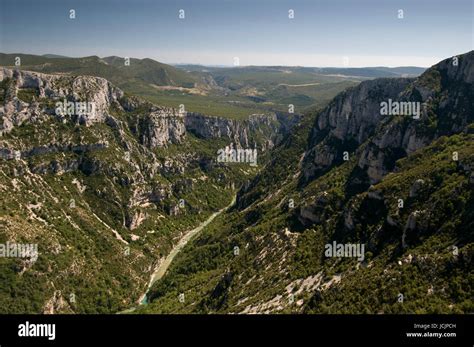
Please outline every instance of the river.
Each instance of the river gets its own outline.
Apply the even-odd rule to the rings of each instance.
[[[144,305],[148,303],[147,296],[148,293],[153,284],[164,276],[167,270],[176,256],[190,240],[204,228],[213,221],[216,217],[224,212],[228,209],[234,204],[236,200],[235,194],[233,198],[229,205],[214,213],[197,227],[187,232],[173,248],[164,261],[159,264],[150,277],[150,279],[146,290],[139,300],[139,305]],[[120,312],[121,313],[127,313],[132,312],[137,308],[136,307]]]

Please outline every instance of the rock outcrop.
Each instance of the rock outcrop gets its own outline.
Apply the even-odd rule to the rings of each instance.
[[[254,148],[257,144],[252,142],[249,138],[255,138],[257,134],[262,140],[261,146],[263,150],[273,147],[276,136],[278,134],[280,125],[275,114],[270,116],[262,114],[251,114],[248,119],[244,120],[225,119],[220,117],[216,117],[208,116],[197,113],[187,112],[185,119],[186,130],[201,138],[207,139],[212,138],[219,138],[223,137],[229,139],[230,142],[237,144],[245,148]]]
[[[9,132],[15,127],[27,122],[41,122],[51,117],[64,121],[71,121],[87,126],[101,122],[120,130],[123,123],[112,114],[111,109],[131,113],[136,115],[130,125],[131,129],[139,138],[140,143],[150,148],[163,147],[168,145],[182,143],[188,131],[200,138],[206,139],[219,138],[227,138],[230,142],[246,148],[258,146],[262,151],[271,148],[283,129],[276,115],[254,114],[243,120],[236,120],[190,112],[182,113],[172,108],[153,105],[136,97],[125,97],[122,91],[103,78],[90,76],[51,75],[36,72],[0,68],[0,81],[5,87],[4,104],[0,105],[0,135]],[[69,109],[69,103],[86,108],[92,105],[88,110]],[[26,101],[21,96],[24,91],[31,97]],[[58,112],[58,106],[63,105],[62,112]]]
[[[332,166],[343,162],[345,154],[356,155],[359,168],[366,172],[370,185],[379,182],[383,176],[393,169],[396,160],[412,153],[424,147],[440,136],[454,134],[465,130],[467,125],[474,120],[474,89],[472,83],[474,72],[474,50],[458,58],[449,58],[432,67],[417,79],[398,78],[394,79],[379,79],[365,82],[338,95],[317,117],[310,140],[310,145],[305,157],[304,180],[308,181],[327,171]],[[388,101],[398,103],[416,103],[420,108],[419,115],[385,114],[381,111],[381,104]]]
[[[124,94],[120,89],[115,87],[104,78],[89,76],[78,76],[52,75],[28,71],[0,68],[0,81],[8,80],[8,91],[5,100],[5,105],[1,105],[0,112],[1,119],[0,128],[0,133],[9,131],[14,126],[20,125],[27,120],[34,120],[41,116],[41,110],[37,101],[28,102],[22,101],[18,96],[19,91],[28,90],[35,94],[35,99],[48,99],[55,102],[89,102],[95,107],[85,114],[73,114],[74,120],[82,124],[89,125],[96,122],[104,122],[111,104],[118,101]],[[54,106],[52,108],[46,111],[52,114]],[[64,115],[57,114],[58,117],[64,117]]]
[[[310,179],[321,173],[334,164],[341,163],[343,159],[343,151],[351,152],[374,134],[376,129],[384,119],[380,114],[380,102],[386,99],[396,98],[413,80],[400,78],[398,79],[378,79],[364,82],[338,95],[321,113],[317,118],[310,138],[310,147],[305,159],[306,165],[304,173],[306,179]]]
[[[186,130],[184,124],[183,117],[176,114],[174,109],[161,107],[163,108],[153,108],[150,113],[147,113],[137,119],[136,127],[140,141],[140,143],[150,148],[163,147],[170,143],[177,144],[182,142],[186,134]]]

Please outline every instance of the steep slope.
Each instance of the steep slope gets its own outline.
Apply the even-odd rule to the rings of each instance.
[[[287,312],[328,313],[424,313],[472,312],[474,219],[474,126],[474,51],[443,61],[429,69],[417,79],[382,79],[365,82],[339,95],[325,109],[306,115],[302,122],[272,153],[272,159],[260,173],[239,191],[236,208],[221,217],[179,255],[167,274],[151,290],[151,304],[140,312],[225,312],[242,313]],[[365,248],[358,256],[331,255],[325,251],[334,243]],[[412,112],[383,112],[383,104],[413,106]],[[177,300],[180,293],[185,295],[184,303]]]
[[[129,96],[104,78],[89,76],[52,75],[27,71],[0,68],[0,189],[2,193],[0,204],[0,244],[35,244],[39,254],[28,254],[24,257],[0,256],[0,310],[4,313],[74,312],[79,313],[117,312],[133,305],[144,291],[151,273],[185,233],[230,202],[236,188],[260,169],[245,164],[217,162],[217,151],[233,143],[236,147],[250,145],[258,150],[258,164],[265,162],[265,151],[279,140],[280,123],[276,117],[255,116],[240,122],[197,114],[184,113],[172,108],[157,106],[136,97]]]

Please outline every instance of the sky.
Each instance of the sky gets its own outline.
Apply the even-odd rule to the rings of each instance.
[[[74,57],[96,55],[101,57],[113,55],[124,57],[149,58],[172,64],[187,63],[207,65],[232,65],[237,57],[240,65],[333,66],[337,67],[386,66],[430,66],[445,58],[474,49],[474,0],[172,0],[0,0],[0,53],[58,54]],[[70,9],[75,10],[75,19],[70,18]],[[289,10],[294,10],[294,18],[289,18]],[[180,10],[184,10],[184,18],[179,18]],[[399,10],[403,10],[403,18],[399,18]]]

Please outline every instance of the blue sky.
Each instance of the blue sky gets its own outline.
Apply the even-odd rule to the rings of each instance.
[[[408,65],[429,66],[444,58],[474,49],[473,0],[175,0],[94,0],[71,1],[65,0],[0,0],[0,52],[41,54],[52,53],[72,56],[113,55],[143,58],[148,57],[167,63],[194,63],[212,65],[232,65],[234,57],[238,57],[241,65],[344,66],[344,61],[350,66],[397,66]],[[69,9],[76,10],[76,19],[69,19]],[[185,19],[178,19],[179,9],[185,10]],[[289,19],[287,12],[294,9],[295,19]],[[399,9],[404,10],[404,19],[397,18]]]

